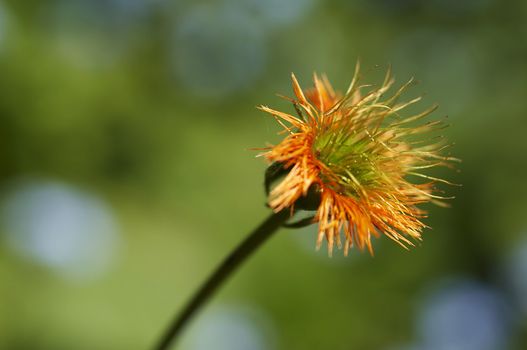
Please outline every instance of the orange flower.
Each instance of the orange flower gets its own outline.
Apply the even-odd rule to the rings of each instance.
[[[330,256],[335,243],[342,248],[341,232],[344,232],[344,252],[347,256],[349,248],[355,245],[362,249],[366,247],[373,254],[371,237],[383,233],[404,247],[413,246],[412,240],[420,240],[422,229],[427,226],[420,220],[427,214],[416,205],[426,202],[443,203],[438,200],[447,199],[436,194],[434,183],[447,181],[422,174],[420,170],[438,166],[450,166],[449,162],[457,159],[442,155],[442,151],[450,146],[440,137],[434,139],[428,135],[419,139],[414,138],[444,127],[442,121],[432,121],[418,125],[414,124],[434,111],[438,106],[434,106],[421,113],[403,118],[398,114],[406,107],[420,100],[416,98],[407,102],[397,102],[400,96],[412,82],[411,80],[389,97],[384,96],[394,83],[389,70],[382,85],[375,89],[359,85],[359,64],[346,94],[335,92],[326,77],[314,75],[314,87],[303,92],[293,73],[292,83],[296,99],[290,99],[298,114],[294,116],[262,106],[258,108],[269,113],[281,124],[287,136],[278,145],[266,148],[263,156],[272,163],[280,165],[287,173],[281,182],[271,190],[268,201],[270,207],[275,211],[294,207],[296,201],[314,189],[321,198],[314,219],[319,225],[317,250],[326,237]],[[424,179],[422,183],[410,182],[407,178],[412,176]]]

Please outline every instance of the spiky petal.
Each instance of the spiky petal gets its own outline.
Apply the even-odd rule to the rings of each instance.
[[[421,174],[420,170],[438,166],[450,166],[450,162],[457,159],[441,155],[442,151],[449,146],[441,139],[435,142],[422,135],[444,127],[441,121],[435,121],[416,124],[435,110],[434,106],[418,114],[401,118],[400,111],[421,99],[417,98],[406,102],[398,102],[399,98],[412,81],[402,86],[389,97],[385,96],[394,83],[389,71],[380,87],[367,90],[365,86],[359,86],[359,69],[358,64],[355,75],[345,95],[335,91],[326,77],[314,75],[314,87],[304,91],[293,73],[292,82],[295,98],[291,99],[297,112],[295,116],[263,106],[258,107],[273,116],[282,126],[287,135],[278,145],[268,148],[263,155],[271,162],[279,162],[288,172],[284,179],[271,191],[268,201],[271,208],[276,211],[292,207],[299,198],[306,195],[312,186],[316,186],[320,196],[320,204],[314,218],[319,224],[317,249],[326,238],[330,256],[335,244],[340,248],[342,244],[340,233],[344,234],[344,253],[348,253],[349,248],[355,245],[361,249],[367,248],[373,254],[371,238],[382,233],[406,248],[421,238],[421,231],[427,226],[420,220],[427,214],[416,206],[429,201],[438,202],[444,198],[435,193],[434,184],[439,181],[446,181]],[[415,183],[408,180],[409,176],[425,179],[425,183]]]

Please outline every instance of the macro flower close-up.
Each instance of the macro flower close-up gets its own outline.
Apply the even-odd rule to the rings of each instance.
[[[326,1],[318,0],[40,0],[36,1],[0,0],[0,350],[122,349],[129,350],[319,350],[527,350],[527,99],[527,0],[429,0]]]
[[[273,188],[269,195],[269,205],[275,212],[294,207],[297,200],[308,195],[318,197],[319,204],[313,220],[320,225],[316,244],[319,249],[325,237],[330,256],[334,246],[343,247],[346,256],[350,247],[366,248],[373,254],[372,237],[377,237],[382,233],[404,247],[413,246],[415,240],[421,240],[421,234],[426,225],[422,220],[427,213],[417,206],[428,201],[442,205],[448,197],[441,195],[435,185],[439,182],[452,184],[445,180],[427,175],[423,171],[429,168],[441,166],[452,167],[452,163],[459,160],[444,153],[451,145],[437,132],[446,126],[442,120],[422,121],[437,109],[435,105],[417,114],[405,116],[406,108],[420,101],[420,97],[405,101],[400,97],[414,81],[411,80],[390,94],[394,81],[389,70],[380,86],[361,85],[358,63],[353,80],[344,94],[334,90],[326,76],[313,75],[314,87],[304,91],[293,73],[292,82],[295,98],[291,100],[297,115],[291,115],[261,105],[260,109],[271,114],[282,125],[285,138],[278,144],[267,149],[262,155],[287,174],[281,182]]]

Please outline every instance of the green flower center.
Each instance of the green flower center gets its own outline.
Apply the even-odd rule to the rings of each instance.
[[[316,138],[313,144],[313,151],[318,160],[327,166],[332,171],[328,174],[321,173],[321,177],[322,181],[335,191],[341,194],[357,198],[362,197],[364,191],[375,186],[379,178],[379,174],[375,162],[375,155],[367,147],[371,147],[371,140],[366,138],[353,137],[353,135],[344,135],[340,132],[329,131],[320,133]]]

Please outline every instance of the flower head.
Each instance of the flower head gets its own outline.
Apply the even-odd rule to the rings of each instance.
[[[293,208],[298,200],[308,195],[308,191],[316,191],[320,200],[313,220],[319,223],[317,250],[325,237],[330,255],[335,244],[347,254],[350,247],[366,248],[373,254],[371,238],[382,233],[404,247],[413,246],[413,241],[421,239],[421,231],[427,226],[421,221],[427,213],[416,205],[427,202],[441,203],[446,198],[438,195],[434,185],[438,182],[450,182],[422,174],[422,170],[438,166],[448,166],[456,159],[441,154],[449,145],[440,137],[432,137],[429,133],[444,127],[443,121],[420,122],[438,107],[434,106],[416,115],[401,117],[401,111],[419,101],[420,97],[404,102],[399,102],[400,96],[412,82],[411,80],[392,94],[386,95],[394,83],[389,70],[380,88],[359,84],[359,64],[353,79],[345,94],[335,91],[325,76],[314,75],[314,87],[303,91],[293,73],[292,82],[295,98],[290,99],[296,110],[296,116],[260,106],[261,110],[270,113],[281,125],[286,136],[279,144],[266,148],[263,156],[286,171],[285,177],[269,193],[268,204],[275,211]]]

